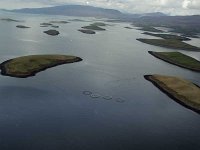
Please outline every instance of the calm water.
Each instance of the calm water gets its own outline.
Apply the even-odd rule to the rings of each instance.
[[[106,27],[107,31],[99,32],[95,35],[87,35],[77,31],[83,26],[89,24],[89,22],[72,22],[68,24],[60,25],[59,30],[61,34],[55,38],[42,33],[49,28],[40,28],[39,23],[55,20],[67,20],[72,18],[67,17],[12,14],[1,13],[0,17],[11,17],[14,19],[26,20],[23,24],[32,27],[29,29],[18,29],[14,26],[21,23],[7,22],[0,21],[0,62],[19,56],[34,54],[65,54],[74,55],[84,58],[82,62],[55,67],[39,73],[34,77],[23,79],[0,76],[0,147],[1,150],[70,150],[143,150],[150,149],[155,150],[159,149],[166,150],[200,150],[200,116],[196,113],[183,107],[172,100],[143,78],[144,74],[163,74],[168,75],[181,76],[194,82],[200,85],[200,74],[171,65],[155,58],[148,54],[147,50],[158,51],[172,51],[172,50],[148,45],[136,41],[136,38],[153,38],[150,36],[142,35],[141,31],[124,29],[128,24],[123,23],[113,24]],[[83,91],[89,91],[102,97],[94,98],[83,94]],[[200,54],[196,52],[183,52],[200,60]],[[191,43],[200,47],[200,39],[192,39]],[[102,96],[109,96],[113,99],[107,100],[103,99]],[[82,18],[85,20],[94,21],[94,18]],[[117,102],[119,98],[124,101],[123,103]]]

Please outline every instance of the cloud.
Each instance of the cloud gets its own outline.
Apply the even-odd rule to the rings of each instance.
[[[3,8],[9,8],[11,9],[15,8],[34,7],[40,7],[51,6],[67,4],[75,4],[88,5],[100,7],[116,9],[120,10],[124,12],[135,13],[137,13],[157,12],[157,11],[166,13],[174,15],[185,15],[200,14],[200,0],[1,0],[0,3],[0,7]]]

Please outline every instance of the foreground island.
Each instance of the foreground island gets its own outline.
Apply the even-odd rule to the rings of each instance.
[[[148,44],[152,45],[157,46],[168,48],[183,50],[192,51],[200,51],[200,48],[186,43],[179,40],[171,39],[145,39],[141,38],[136,40],[138,40],[138,41]]]
[[[1,74],[7,76],[22,78],[26,78],[32,76],[33,76],[37,73],[46,69],[49,68],[60,65],[64,64],[77,62],[82,61],[82,59],[78,57],[74,56],[62,55],[32,55],[28,56],[25,56],[12,59],[6,61],[0,64]]]
[[[177,102],[188,108],[193,110],[196,112],[200,113],[200,87],[184,79],[177,77],[168,76],[160,75],[145,75],[144,78],[151,82],[162,91]]]
[[[197,60],[191,57],[186,55],[179,52],[157,52],[149,51],[149,53],[155,57],[164,61],[175,65],[180,67],[188,69],[193,71],[200,72],[200,62]]]

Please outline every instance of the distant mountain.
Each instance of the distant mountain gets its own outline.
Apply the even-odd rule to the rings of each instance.
[[[159,12],[155,12],[153,13],[147,13],[141,14],[141,18],[142,16],[146,16],[157,17],[160,16],[158,17],[164,16],[168,16],[166,14]]]
[[[25,13],[38,14],[57,15],[75,16],[86,17],[97,17],[106,18],[119,19],[124,18],[128,19],[135,18],[143,16],[166,16],[165,14],[158,12],[154,13],[138,14],[126,14],[114,9],[108,9],[96,7],[83,5],[64,5],[62,6],[47,7],[41,8],[31,8],[19,9],[11,10],[12,12]]]
[[[123,15],[120,11],[112,9],[106,9],[97,7],[81,5],[64,5],[62,6],[49,7],[39,8],[30,8],[20,9],[12,10],[12,12],[24,13],[39,14],[56,15],[77,16],[84,17],[100,17],[113,18],[117,18],[123,16]]]

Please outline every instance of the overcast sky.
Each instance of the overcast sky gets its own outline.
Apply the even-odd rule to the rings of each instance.
[[[100,7],[117,9],[124,12],[135,13],[157,12],[162,12],[173,15],[188,15],[199,14],[200,16],[200,0],[0,0],[0,8],[9,9],[19,8],[23,8],[42,7],[53,6],[57,5],[70,4],[79,4],[95,6]]]

